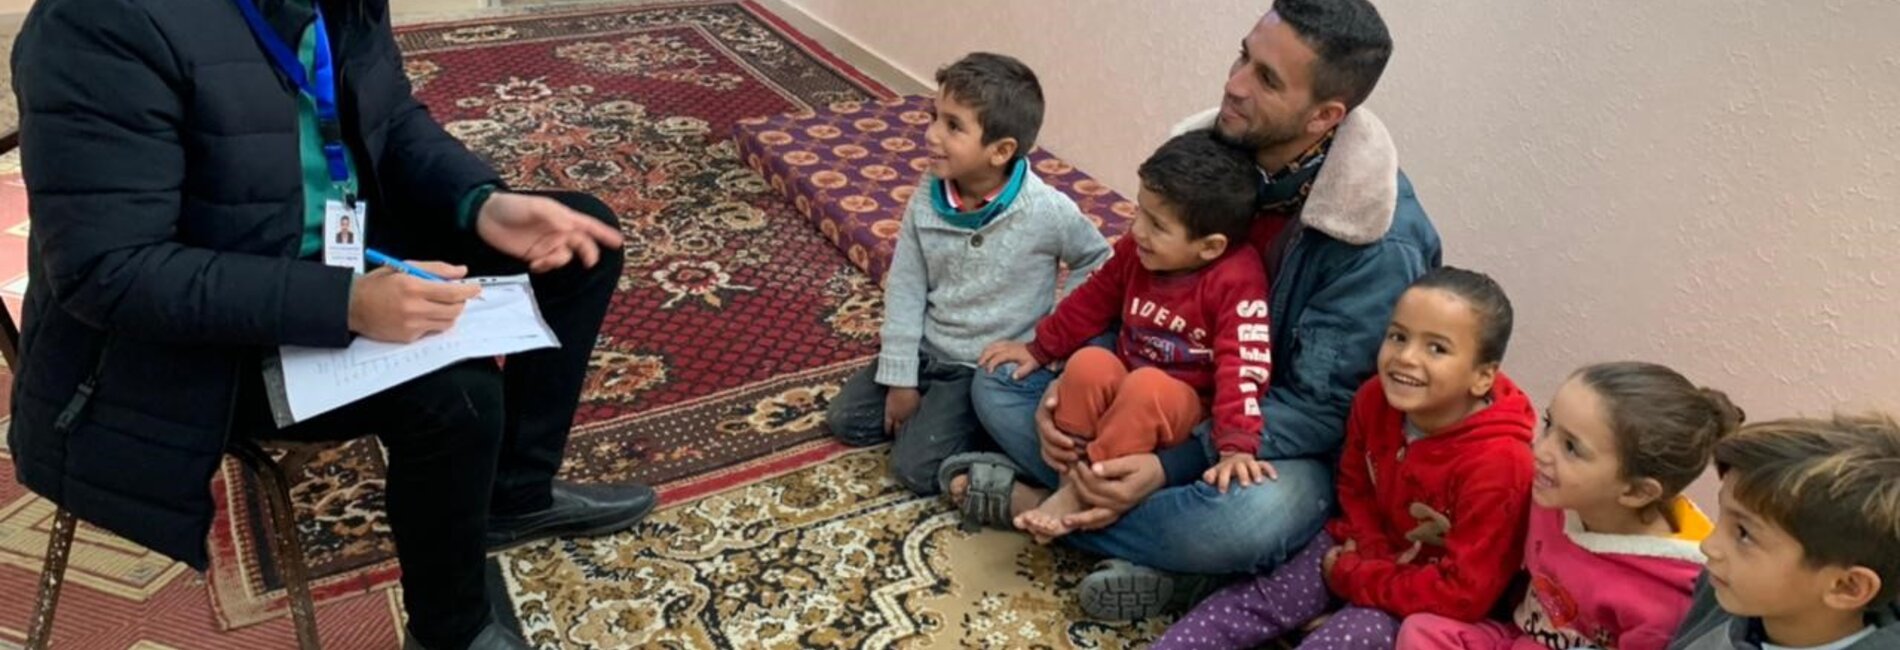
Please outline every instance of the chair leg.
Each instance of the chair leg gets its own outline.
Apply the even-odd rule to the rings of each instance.
[[[71,545],[75,535],[77,523],[73,513],[61,507],[55,515],[52,531],[49,538],[39,586],[37,604],[28,634],[26,650],[43,650],[49,646],[55,613],[68,562]]]
[[[320,650],[320,645],[315,620],[314,604],[310,589],[310,579],[290,497],[290,484],[282,467],[253,441],[232,444],[232,451],[253,471],[262,484],[266,517],[270,518],[277,567],[284,577],[300,650]]]

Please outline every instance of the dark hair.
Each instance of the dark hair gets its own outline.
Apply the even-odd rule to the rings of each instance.
[[[1673,498],[1705,472],[1717,441],[1733,433],[1745,419],[1745,414],[1721,391],[1699,387],[1673,369],[1658,364],[1632,361],[1595,364],[1578,370],[1573,376],[1598,394],[1616,442],[1623,479],[1653,478],[1663,487],[1662,503]]]
[[[1890,415],[1868,414],[1855,416],[1837,415],[1830,419],[1787,419],[1748,425],[1717,444],[1714,455],[1719,473],[1734,477],[1733,496],[1739,504],[1787,533],[1801,544],[1805,561],[1809,567],[1862,566],[1878,574],[1882,587],[1870,604],[1875,607],[1894,602],[1900,591],[1900,427]]]
[[[1156,194],[1179,212],[1189,234],[1196,239],[1218,234],[1226,236],[1232,246],[1244,241],[1250,229],[1255,212],[1259,175],[1253,160],[1243,151],[1218,141],[1211,131],[1202,130],[1182,134],[1167,141],[1140,165],[1138,174],[1143,187]]]
[[[1393,51],[1393,42],[1385,24],[1375,7],[1367,0],[1275,0],[1272,10],[1302,38],[1317,54],[1313,69],[1312,93],[1315,101],[1338,99],[1350,110],[1364,102],[1374,90]]]
[[[976,51],[938,70],[935,78],[941,89],[962,103],[969,105],[976,114],[982,131],[982,144],[988,145],[1005,138],[1014,138],[1017,142],[1017,157],[1026,156],[1034,145],[1043,119],[1044,103],[1043,93],[1036,74],[1019,60],[1005,55]]]
[[[1514,312],[1510,300],[1502,288],[1494,279],[1482,273],[1444,265],[1430,271],[1413,282],[1408,289],[1437,289],[1446,291],[1466,301],[1479,317],[1480,332],[1478,338],[1479,348],[1478,363],[1483,364],[1501,362],[1505,354],[1514,325]]]

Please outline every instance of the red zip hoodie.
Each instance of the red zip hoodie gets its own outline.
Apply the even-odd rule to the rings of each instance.
[[[1489,406],[1447,429],[1409,443],[1404,434],[1405,414],[1388,405],[1378,375],[1364,384],[1354,398],[1337,480],[1337,492],[1343,515],[1328,523],[1327,531],[1342,544],[1351,539],[1357,546],[1356,553],[1342,555],[1326,579],[1334,592],[1355,605],[1380,609],[1396,616],[1430,613],[1470,622],[1485,617],[1521,566],[1534,469],[1530,447],[1536,415],[1530,399],[1505,375],[1498,373]],[[1400,564],[1397,559],[1414,545],[1405,535],[1431,519],[1416,503],[1450,520],[1441,546],[1425,544],[1411,562]]]

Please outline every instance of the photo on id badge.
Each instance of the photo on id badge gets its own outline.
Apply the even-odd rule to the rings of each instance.
[[[324,260],[327,265],[349,268],[360,274],[364,271],[364,244],[362,243],[366,226],[366,212],[359,203],[355,209],[340,201],[327,201],[324,224]]]

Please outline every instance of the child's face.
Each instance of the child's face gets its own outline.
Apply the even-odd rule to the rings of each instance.
[[[1225,251],[1227,243],[1224,236],[1215,236],[1196,238],[1190,233],[1175,206],[1144,186],[1137,194],[1137,215],[1128,233],[1135,241],[1140,262],[1149,271],[1159,273],[1194,270],[1202,267],[1216,259]]]
[[[1478,363],[1480,317],[1465,300],[1447,291],[1433,288],[1408,289],[1399,299],[1378,356],[1378,367],[1388,404],[1409,415],[1414,424],[1429,432],[1462,420],[1490,391],[1497,365]]]
[[[1601,394],[1581,379],[1573,377],[1558,390],[1546,412],[1545,425],[1534,443],[1535,475],[1532,498],[1542,507],[1587,511],[1618,505],[1619,499],[1631,493],[1629,483],[1621,478],[1621,463],[1616,439]],[[1632,502],[1630,506],[1640,507],[1644,503]]]
[[[1825,596],[1842,569],[1830,567],[1812,567],[1805,560],[1805,552],[1800,542],[1779,527],[1757,516],[1733,498],[1735,478],[1732,474],[1724,478],[1719,496],[1719,514],[1716,529],[1701,545],[1716,598],[1723,609],[1735,616],[1793,620],[1826,611]]]
[[[1012,158],[1014,153],[1014,139],[1005,139],[984,145],[981,122],[975,110],[947,91],[940,91],[935,103],[935,118],[926,131],[925,136],[931,173],[941,178],[953,181],[965,180],[986,173],[994,173]]]

